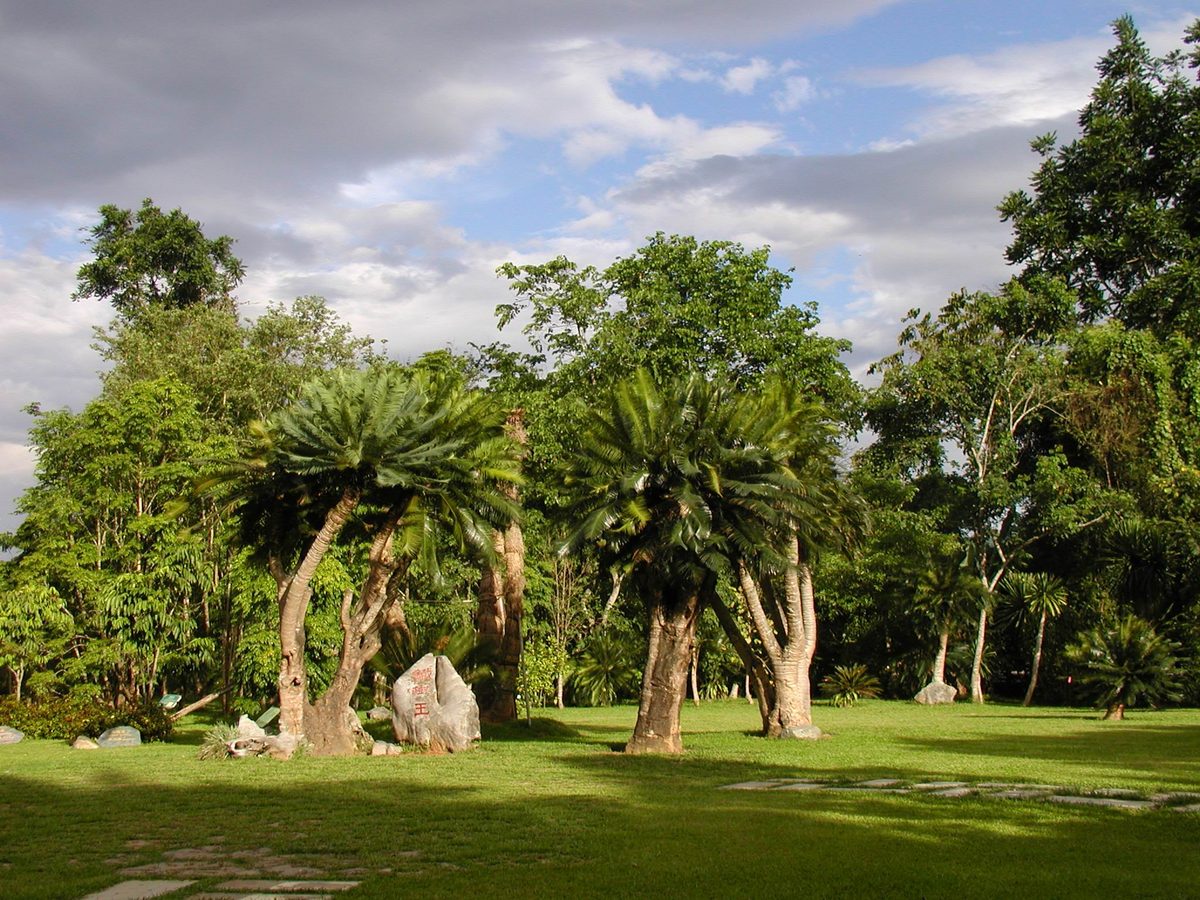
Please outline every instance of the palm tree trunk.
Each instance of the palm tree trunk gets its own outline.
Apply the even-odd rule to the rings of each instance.
[[[934,683],[945,684],[945,669],[948,652],[949,630],[944,628],[940,631],[939,640],[939,648],[933,666],[931,679]]]
[[[643,677],[637,724],[624,752],[631,754],[652,753],[681,753],[683,749],[680,726],[680,713],[686,690],[686,683],[700,604],[698,592],[693,592],[672,605],[660,596],[650,609],[649,653]]]
[[[1025,708],[1031,706],[1033,696],[1037,683],[1043,649],[1044,634],[1047,620],[1047,612],[1043,611],[1039,623],[1032,665],[1030,681],[1022,704]]]

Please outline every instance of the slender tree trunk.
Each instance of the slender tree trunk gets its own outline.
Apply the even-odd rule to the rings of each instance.
[[[980,611],[974,656],[971,675],[970,698],[972,703],[981,703],[985,701],[982,685],[982,665],[985,645],[988,611],[985,604]]]
[[[943,628],[940,633],[939,638],[939,648],[933,665],[932,674],[932,682],[941,684],[945,684],[945,669],[948,652],[949,633],[948,629]]]
[[[1035,645],[1035,650],[1033,658],[1030,681],[1022,704],[1025,708],[1031,706],[1034,693],[1037,683],[1042,657],[1044,636],[1047,619],[1047,614],[1044,610],[1039,621],[1039,625]]]
[[[690,665],[690,685],[693,703],[697,708],[700,704],[700,700],[698,684],[698,647],[694,642]]]
[[[565,708],[564,693],[565,680],[561,672],[555,676],[555,696],[556,708],[561,709]]]
[[[643,679],[637,722],[632,736],[625,749],[625,753],[679,753],[683,751],[680,727],[680,712],[686,690],[686,683],[700,604],[698,594],[693,592],[675,603],[667,603],[661,596],[650,609],[649,651]]]

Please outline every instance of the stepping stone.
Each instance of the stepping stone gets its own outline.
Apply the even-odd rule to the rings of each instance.
[[[864,788],[888,788],[893,787],[901,783],[899,779],[888,779],[877,779],[860,782],[857,786]]]
[[[928,795],[933,796],[955,798],[960,798],[975,794],[975,789],[965,786],[957,786],[947,789],[931,791]]]
[[[1200,801],[1200,794],[1188,792],[1164,792],[1151,795],[1149,799],[1161,803],[1171,803],[1187,801]]]
[[[976,785],[977,788],[984,789],[1015,790],[1019,790],[1030,791],[1030,790],[1054,792],[1068,790],[1064,786],[1029,783],[985,782]]]
[[[775,790],[782,791],[808,791],[822,789],[828,786],[824,783],[818,782],[794,782],[781,785]]]
[[[205,892],[199,894],[189,895],[187,900],[333,900],[334,894],[284,893]]]
[[[1086,792],[1091,796],[1113,798],[1130,799],[1142,799],[1143,796],[1141,792],[1135,790],[1118,788],[1101,788]]]
[[[1044,798],[1049,801],[1062,804],[1098,806],[1110,808],[1133,809],[1143,809],[1152,808],[1156,805],[1152,801],[1090,796],[1051,795]]]
[[[118,884],[99,892],[87,895],[83,900],[146,900],[176,891],[191,885],[195,881],[187,880],[130,880]]]
[[[1183,813],[1200,813],[1200,803],[1190,805],[1171,807],[1172,811]]]
[[[752,781],[722,786],[718,789],[727,790],[765,790],[777,788],[786,783],[780,780],[772,780],[770,781]]]
[[[285,893],[294,897],[297,891],[341,892],[353,889],[360,884],[356,881],[289,880],[238,879],[224,882],[216,886],[218,890],[231,891],[268,892]]]
[[[914,790],[925,790],[936,791],[957,788],[962,788],[967,786],[967,782],[957,781],[937,781],[935,782],[924,782],[913,785]]]
[[[1040,799],[1050,796],[1050,790],[1031,790],[1016,789],[1012,790],[1000,791],[989,795],[996,798],[1018,800],[1035,799]]]

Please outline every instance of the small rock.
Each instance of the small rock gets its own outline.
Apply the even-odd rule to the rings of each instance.
[[[24,733],[15,728],[8,726],[0,726],[0,745],[14,744],[19,742],[25,737]]]
[[[388,750],[389,746],[388,742],[382,741],[375,741],[371,750],[371,756],[384,756],[388,755]]]
[[[819,727],[811,725],[806,725],[794,726],[784,729],[780,737],[804,740],[816,740],[822,737],[823,733]]]
[[[84,735],[80,735],[71,744],[72,748],[78,750],[96,750],[101,747],[96,741]]]
[[[368,720],[375,721],[387,720],[391,718],[392,712],[390,708],[383,706],[377,706],[369,710],[367,714]]]
[[[937,705],[950,704],[955,701],[957,693],[955,687],[936,681],[928,684],[912,698],[918,703],[925,705]]]
[[[919,790],[945,790],[965,787],[967,783],[959,781],[936,781],[934,782],[924,782],[913,785],[914,789]]]
[[[934,796],[953,798],[960,798],[968,796],[974,793],[974,789],[964,786],[932,791],[929,795]]]

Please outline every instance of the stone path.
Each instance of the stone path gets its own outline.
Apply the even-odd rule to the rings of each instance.
[[[805,792],[810,791],[903,794],[922,794],[949,798],[978,797],[1015,800],[1035,800],[1072,805],[1141,810],[1150,809],[1168,809],[1183,813],[1200,813],[1200,794],[1180,792],[1157,793],[1149,795],[1134,790],[1105,788],[1085,791],[1074,791],[1063,786],[998,782],[933,781],[917,782],[886,778],[854,782],[842,782],[782,778],[760,781],[751,781],[721,786],[722,790],[789,792]]]
[[[180,893],[175,896],[191,900],[332,900],[334,893],[347,891],[357,886],[359,882],[349,881],[239,879],[218,883],[214,889],[195,893]],[[102,891],[88,895],[82,900],[148,900],[181,891],[196,883],[192,881],[163,880],[128,880]]]

